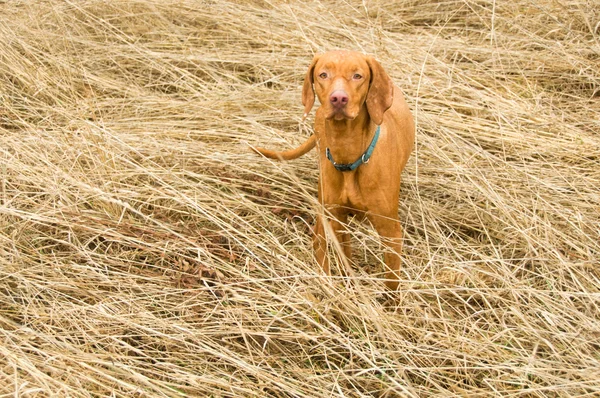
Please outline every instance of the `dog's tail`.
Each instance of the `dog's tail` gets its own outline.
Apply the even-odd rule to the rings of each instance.
[[[316,137],[314,133],[308,139],[297,148],[285,151],[278,152],[263,148],[250,148],[255,152],[263,155],[268,158],[280,160],[290,160],[295,159],[305,154],[314,148],[316,144]]]

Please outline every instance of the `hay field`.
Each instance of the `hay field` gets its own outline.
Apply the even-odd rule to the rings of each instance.
[[[451,397],[549,397],[598,396],[600,389],[600,8],[597,0],[297,1],[123,0],[17,1],[0,1],[0,397]],[[350,222],[355,252],[349,277],[323,277],[312,257],[310,226],[316,213],[316,153],[283,164],[250,154],[248,145],[290,149],[309,136],[311,119],[303,125],[299,90],[312,54],[340,47],[374,54],[406,95],[417,122],[417,146],[403,175],[400,216],[405,231],[401,291],[390,294],[381,282],[383,248],[369,225]]]

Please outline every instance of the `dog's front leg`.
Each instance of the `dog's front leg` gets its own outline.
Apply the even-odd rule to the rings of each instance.
[[[327,255],[327,239],[326,228],[330,227],[334,239],[336,239],[342,250],[339,254],[347,259],[351,259],[351,250],[350,235],[342,230],[347,219],[347,214],[340,211],[332,211],[332,219],[325,221],[323,215],[318,215],[314,231],[313,244],[315,255],[317,261],[327,275],[331,275],[329,259]],[[345,274],[345,271],[342,266],[342,273]],[[342,258],[342,263],[345,261]]]
[[[324,223],[322,215],[317,215],[316,224],[314,230],[313,243],[313,247],[316,259],[318,263],[321,267],[326,275],[330,275],[330,267],[329,260],[327,256],[327,243]]]
[[[383,243],[388,249],[384,254],[386,286],[392,290],[397,290],[399,285],[401,262],[400,256],[402,249],[402,231],[399,219],[392,216],[388,217],[379,215],[368,215],[369,220],[378,233]]]

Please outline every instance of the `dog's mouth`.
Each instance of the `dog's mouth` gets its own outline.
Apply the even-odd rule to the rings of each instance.
[[[348,112],[346,108],[341,108],[343,109],[332,109],[328,115],[326,117],[327,120],[333,120],[337,121],[346,120],[353,120],[356,118],[357,114],[353,112]]]

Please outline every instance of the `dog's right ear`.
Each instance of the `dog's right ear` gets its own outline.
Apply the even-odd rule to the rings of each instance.
[[[393,102],[393,82],[384,70],[382,66],[372,57],[365,57],[371,71],[371,81],[366,100],[367,109],[372,120],[379,126],[383,120],[383,115]]]
[[[303,118],[306,118],[313,107],[315,98],[315,94],[313,86],[314,82],[314,69],[319,57],[317,54],[313,59],[309,67],[304,80],[302,94],[302,103],[305,107]]]

